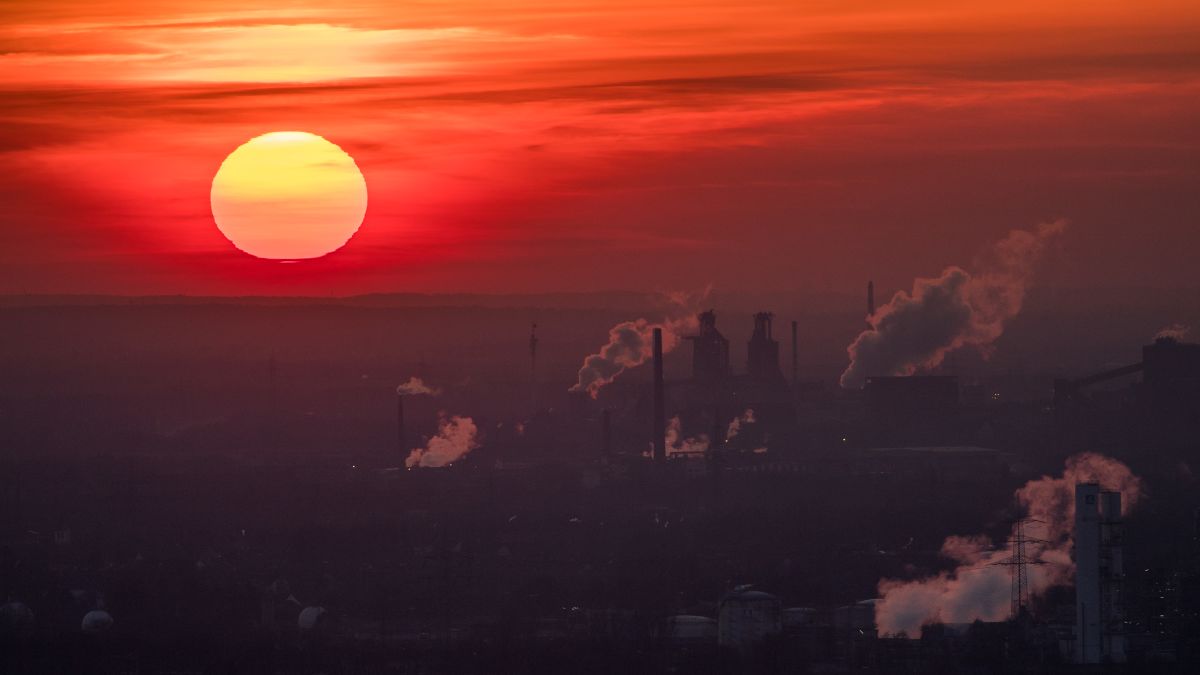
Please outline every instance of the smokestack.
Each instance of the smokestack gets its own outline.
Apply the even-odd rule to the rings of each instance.
[[[602,456],[607,457],[611,454],[611,415],[610,410],[606,408],[602,412],[601,423],[602,439]]]
[[[653,458],[658,462],[664,461],[666,457],[666,439],[665,396],[663,374],[663,334],[661,328],[655,327],[653,331],[653,347],[652,356],[653,360],[654,394],[653,447]]]
[[[1101,491],[1098,482],[1076,484],[1075,499],[1074,545],[1076,600],[1075,663],[1100,663],[1102,651],[1101,637],[1102,623],[1101,600],[1101,516],[1098,502]]]
[[[725,437],[726,429],[721,416],[719,405],[714,405],[713,410],[713,418],[712,443],[711,447],[714,451],[720,448],[725,442]]]
[[[873,281],[868,281],[867,288],[867,315],[869,318],[874,316],[875,312],[874,290]]]
[[[397,448],[399,452],[399,457],[403,460],[407,455],[408,450],[406,446],[406,434],[404,414],[404,394],[397,392]]]
[[[277,363],[274,351],[272,351],[267,365],[269,384],[269,392],[267,430],[269,442],[273,448],[281,444],[281,430],[279,398],[278,373]]]
[[[530,377],[530,393],[531,413],[537,413],[537,372],[536,368],[537,364],[537,351],[538,339],[536,335],[537,324],[532,322],[529,342],[529,346],[531,362]]]
[[[798,325],[796,320],[791,321],[792,371],[792,379],[793,387],[798,386]]]

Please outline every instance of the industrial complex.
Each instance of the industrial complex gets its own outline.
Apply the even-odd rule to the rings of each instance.
[[[500,361],[517,376],[521,415],[482,415],[464,403],[446,402],[436,372],[373,395],[387,404],[376,417],[388,440],[302,454],[335,420],[281,410],[274,360],[254,424],[195,442],[203,453],[165,435],[158,448],[91,456],[65,475],[34,457],[12,455],[2,467],[1,629],[9,673],[101,663],[105,672],[469,672],[1074,672],[1091,667],[1181,673],[1200,653],[1200,530],[1178,531],[1177,522],[1197,522],[1186,484],[1161,486],[1196,457],[1200,398],[1200,346],[1164,336],[1143,347],[1141,363],[1056,378],[1042,392],[1009,394],[1004,385],[950,367],[870,374],[860,390],[800,376],[802,320],[791,321],[783,350],[772,311],[750,313],[741,345],[725,337],[726,317],[708,309],[663,324],[634,324],[601,388],[553,394],[557,378],[540,353],[556,336],[536,323],[523,353]],[[255,452],[209,450],[242,444],[252,437]],[[873,287],[868,286],[868,321],[875,318]]]

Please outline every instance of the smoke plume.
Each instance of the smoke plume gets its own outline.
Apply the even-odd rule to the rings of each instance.
[[[444,416],[439,420],[439,429],[436,435],[429,439],[425,447],[412,450],[405,463],[407,468],[418,467],[440,467],[447,466],[460,459],[479,446],[478,439],[478,429],[472,418],[455,415],[448,418]]]
[[[934,623],[969,623],[976,620],[995,621],[1006,619],[1010,613],[1011,591],[1010,568],[996,564],[1011,557],[1010,547],[1004,542],[997,549],[984,534],[969,537],[951,536],[944,541],[940,554],[957,564],[955,569],[932,577],[910,581],[883,579],[878,586],[880,597],[875,606],[876,625],[881,635],[904,634],[915,637],[923,626]],[[1014,499],[1022,512],[1041,523],[1026,523],[1025,536],[1045,541],[1026,545],[1026,557],[1047,563],[1027,567],[1031,597],[1037,597],[1053,586],[1071,584],[1073,568],[1070,555],[1074,520],[1074,489],[1078,482],[1099,482],[1104,489],[1121,492],[1124,512],[1134,506],[1141,496],[1141,482],[1122,462],[1100,455],[1085,453],[1069,458],[1062,476],[1031,480],[1015,492]]]
[[[727,440],[734,438],[740,433],[743,425],[756,423],[754,410],[748,408],[740,416],[733,419],[728,425],[725,436]]]
[[[397,394],[402,396],[407,395],[421,395],[438,396],[442,391],[438,388],[432,387],[428,385],[420,378],[413,376],[408,381],[397,386]]]
[[[678,453],[704,453],[710,448],[710,440],[708,434],[701,434],[695,437],[683,438],[681,421],[679,416],[674,416],[669,420],[666,430],[665,438],[666,454],[670,455]]]
[[[1173,323],[1157,331],[1154,337],[1155,340],[1166,339],[1182,342],[1190,330],[1190,327],[1184,325],[1179,323]]]
[[[1050,239],[1065,230],[1066,220],[1039,225],[1034,231],[1014,230],[993,247],[974,275],[959,267],[948,267],[936,279],[916,278],[911,294],[900,290],[868,320],[872,327],[860,333],[848,348],[850,364],[841,376],[841,387],[860,388],[869,375],[908,375],[938,366],[951,350],[971,345],[984,351],[1002,334],[1006,323],[1019,313],[1032,278],[1033,268]]]
[[[663,354],[669,353],[676,347],[684,334],[699,329],[694,309],[706,299],[711,289],[706,289],[698,294],[669,293],[664,296],[677,307],[672,317],[657,323],[653,323],[643,318],[619,323],[610,329],[608,342],[596,353],[586,357],[578,373],[577,383],[569,389],[573,392],[586,392],[595,400],[600,390],[627,369],[641,365],[652,357],[654,328],[661,328],[663,335]]]

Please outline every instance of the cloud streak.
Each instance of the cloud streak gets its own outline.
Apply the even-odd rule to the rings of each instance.
[[[1200,24],[1195,3],[1153,0],[1150,7],[1020,2],[955,4],[931,0],[901,7],[869,1],[809,4],[771,0],[734,4],[617,1],[560,3],[465,0],[405,6],[373,0],[336,4],[259,1],[252,12],[229,0],[165,3],[66,0],[13,1],[0,4],[0,171],[39,188],[0,218],[17,245],[0,254],[0,265],[42,269],[0,291],[223,292],[313,292],[334,280],[338,291],[538,289],[549,279],[581,291],[612,283],[611,267],[641,287],[719,282],[742,286],[844,282],[864,224],[916,223],[903,237],[930,240],[929,202],[948,220],[985,208],[973,186],[987,184],[983,200],[1021,193],[1021,213],[1055,212],[1065,203],[1129,221],[1141,215],[1103,202],[1139,185],[1125,174],[1079,187],[1079,174],[1104,168],[1153,171],[1154,185],[1119,198],[1123,206],[1153,199],[1174,219],[1185,220],[1194,177],[1191,147],[1200,47],[1190,36]],[[372,191],[365,226],[341,255],[299,269],[321,270],[319,279],[251,272],[230,278],[237,252],[214,233],[204,196],[222,154],[260,133],[302,128],[334,140],[360,161]],[[32,220],[21,212],[68,191],[88,192],[90,207],[41,209]],[[82,248],[71,236],[81,222],[120,235]],[[1022,59],[1011,58],[1013,34],[1022,34]],[[778,271],[787,265],[804,278],[784,280]]]

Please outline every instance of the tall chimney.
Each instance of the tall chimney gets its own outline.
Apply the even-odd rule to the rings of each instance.
[[[406,446],[406,433],[404,415],[404,394],[397,392],[397,447],[399,454],[399,461],[404,462],[407,456],[408,450]]]
[[[661,462],[665,460],[666,456],[665,440],[666,434],[665,407],[665,396],[663,374],[663,355],[662,328],[653,328],[653,352],[654,402],[653,439],[653,456],[656,461]]]
[[[867,313],[868,317],[873,317],[875,313],[874,288],[873,281],[868,281],[867,288]]]
[[[530,396],[531,414],[536,414],[537,410],[537,351],[538,339],[536,334],[537,324],[532,322],[529,341],[530,359]]]
[[[798,383],[798,324],[796,320],[791,321],[792,371],[792,382],[794,388]]]
[[[267,429],[268,433],[269,443],[274,447],[281,445],[281,428],[279,398],[278,373],[277,363],[274,351],[272,351],[268,364],[269,392]]]
[[[608,457],[611,453],[611,414],[609,409],[605,408],[602,412],[601,423],[602,439],[602,444],[601,448],[603,456]]]
[[[713,421],[712,436],[710,446],[710,450],[716,450],[722,447],[725,442],[726,425],[723,424],[719,405],[713,405]]]

